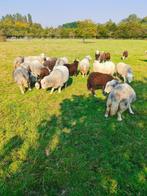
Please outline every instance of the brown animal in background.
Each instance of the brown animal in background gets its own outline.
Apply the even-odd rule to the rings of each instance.
[[[99,73],[100,72],[94,72],[90,73],[90,74],[87,80],[87,85],[88,91],[89,89],[94,96],[95,96],[95,90],[98,89],[102,89],[104,92],[105,85],[106,85],[108,81],[110,81],[114,79],[111,75]]]
[[[69,75],[71,76],[75,75],[76,77],[78,73],[78,68],[79,60],[75,60],[73,63],[69,64],[65,64],[63,65],[67,67],[69,71]]]
[[[124,51],[122,56],[121,59],[123,60],[127,58],[128,58],[128,51],[126,51],[128,50]]]
[[[47,67],[52,71],[56,63],[57,59],[58,58],[53,57],[55,58],[49,58],[49,59],[44,61],[43,65],[46,67]]]
[[[105,54],[105,61],[110,61],[111,57],[110,53],[108,52],[106,53]]]

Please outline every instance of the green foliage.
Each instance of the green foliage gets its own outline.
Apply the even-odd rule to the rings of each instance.
[[[146,40],[90,40],[85,44],[81,44],[81,40],[47,39],[44,40],[14,41],[0,44],[0,140],[0,195],[57,195],[82,196],[125,195],[130,196],[138,195],[142,196],[147,195],[147,159],[146,155],[147,151],[147,95],[146,91],[147,85],[147,58],[144,53],[146,49]],[[129,57],[125,62],[131,65],[134,73],[134,80],[131,84],[135,90],[137,95],[137,100],[132,106],[135,114],[131,115],[126,111],[123,115],[123,122],[117,122],[116,117],[111,117],[106,120],[104,116],[106,99],[103,95],[101,90],[97,90],[97,97],[91,96],[87,89],[86,83],[87,77],[83,78],[80,74],[76,77],[72,77],[68,83],[68,87],[62,90],[61,95],[56,92],[50,96],[50,90],[46,91],[42,89],[38,90],[34,88],[23,95],[22,96],[18,87],[12,79],[12,75],[13,67],[12,63],[15,57],[21,55],[37,55],[43,52],[49,56],[68,56],[70,63],[77,57],[80,59],[87,55],[91,55],[93,59],[91,62],[91,71],[94,58],[94,53],[97,49],[101,51],[105,50],[110,52],[112,57],[113,62],[117,63],[121,61],[120,57],[124,49],[129,50]]]
[[[40,24],[36,23],[33,22],[32,17],[29,13],[27,16],[22,16],[21,14],[17,13],[16,14],[10,15],[10,14],[5,16],[1,18],[0,23],[0,30],[2,30],[5,35],[9,38],[13,37],[20,38],[26,37],[37,38],[83,38],[84,41],[87,38],[118,38],[131,39],[129,38],[140,39],[138,38],[146,39],[147,37],[147,17],[142,18],[138,18],[134,13],[127,18],[123,20],[118,24],[116,24],[111,20],[110,20],[103,24],[97,24],[95,23],[91,20],[86,20],[74,22],[63,24],[63,25],[56,28],[49,27],[45,28],[43,28]]]

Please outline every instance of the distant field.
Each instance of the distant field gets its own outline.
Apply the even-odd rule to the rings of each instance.
[[[111,195],[147,195],[147,57],[144,53],[147,48],[147,41],[133,40],[90,40],[84,45],[81,40],[35,40],[33,41],[11,41],[4,43],[0,43],[0,195],[61,195],[80,196]],[[106,99],[100,90],[97,91],[97,98],[91,96],[87,89],[86,84],[87,78],[83,78],[79,75],[70,79],[68,87],[59,94],[56,92],[52,95],[47,91],[34,89],[22,96],[18,87],[14,82],[12,78],[12,74],[13,68],[12,63],[15,57],[21,55],[37,55],[43,52],[49,56],[67,56],[71,62],[76,58],[82,59],[85,55],[90,55],[94,58],[94,53],[96,49],[110,52],[115,63],[120,62],[120,56],[123,50],[127,49],[129,52],[129,58],[125,61],[132,66],[135,78],[131,84],[137,93],[137,101],[132,105],[136,115],[132,116],[127,112],[124,113],[122,122],[117,122],[116,116],[106,120],[104,116]],[[49,151],[49,156],[45,156],[45,149]]]

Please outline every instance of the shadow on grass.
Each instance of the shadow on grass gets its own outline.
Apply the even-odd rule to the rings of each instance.
[[[147,62],[147,59],[139,59],[140,61]]]
[[[14,192],[17,194],[23,193],[25,195],[109,195],[114,194],[123,195],[140,194],[144,195],[147,192],[146,181],[147,156],[146,151],[147,147],[146,138],[147,134],[145,128],[146,118],[141,114],[144,114],[144,105],[142,109],[139,103],[135,104],[135,110],[139,109],[137,115],[132,116],[126,112],[124,113],[125,118],[122,123],[117,122],[116,117],[107,119],[104,118],[105,106],[105,101],[91,96],[89,97],[73,95],[70,99],[64,99],[60,105],[60,114],[51,116],[51,118],[42,120],[38,125],[36,130],[39,134],[38,143],[37,147],[33,148],[33,145],[29,150],[27,159],[23,164],[19,171],[11,177],[9,177],[5,180],[5,184],[1,192],[4,194],[6,190],[8,194]],[[134,82],[133,85],[136,90],[139,94],[139,99],[144,102],[145,101],[144,92],[145,94],[146,83],[138,82]]]

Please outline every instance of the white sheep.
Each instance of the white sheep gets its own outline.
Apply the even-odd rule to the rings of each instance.
[[[55,70],[61,70],[64,74],[63,73],[64,78],[63,76],[63,80],[64,82],[66,87],[66,82],[68,81],[69,77],[69,71],[67,67],[62,65],[58,65],[60,66],[56,66],[52,69]]]
[[[116,65],[116,69],[117,73],[123,77],[125,83],[126,82],[128,81],[130,84],[132,82],[133,78],[133,73],[131,67],[129,65],[122,62],[121,62]]]
[[[22,94],[24,94],[25,88],[29,88],[29,90],[31,90],[30,85],[30,75],[28,71],[28,70],[23,67],[19,66],[21,67],[18,67],[14,70],[13,75],[15,81],[18,85]]]
[[[93,67],[93,71],[96,72],[102,73],[105,74],[113,75],[116,71],[115,64],[113,62],[109,61],[103,62],[105,63],[101,63],[98,61],[94,61]]]
[[[42,64],[43,64],[45,59],[46,59],[46,57],[44,53],[43,53],[38,56],[30,56],[24,57],[24,61],[25,63],[29,63],[33,61],[37,61],[36,60],[40,62]]]
[[[107,83],[105,88],[104,91],[106,93],[110,93],[107,100],[106,106],[107,106],[106,110],[105,117],[112,116],[116,114],[117,114],[117,119],[118,121],[122,121],[122,119],[121,114],[128,109],[131,114],[134,114],[133,110],[132,112],[131,103],[134,102],[136,99],[136,94],[134,90],[131,86],[126,83],[121,84],[116,80],[112,80]]]
[[[55,66],[64,65],[64,64],[68,64],[68,60],[67,57],[61,57],[59,58],[58,58],[55,64]]]
[[[52,88],[50,94],[52,94],[55,88],[56,90],[58,87],[58,91],[59,93],[61,92],[61,88],[65,85],[63,84],[66,84],[69,78],[69,72],[66,72],[68,69],[65,71],[65,69],[61,69],[61,66],[58,66],[60,67],[54,69],[50,74],[49,76],[44,77],[41,81],[41,86],[43,89]],[[64,67],[63,65],[62,68]]]
[[[86,76],[88,72],[90,67],[90,63],[91,57],[90,56],[86,56],[84,59],[79,62],[80,73],[81,72],[84,78],[85,74]]]

